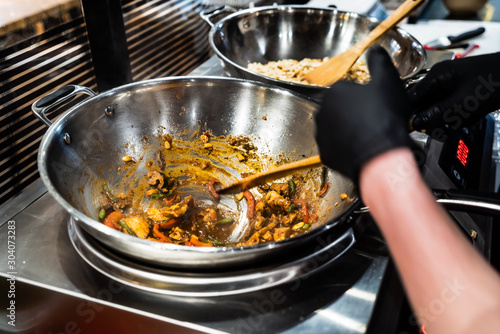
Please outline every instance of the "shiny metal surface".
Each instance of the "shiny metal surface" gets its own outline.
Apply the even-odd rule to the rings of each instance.
[[[143,156],[143,162],[152,159],[160,143],[148,144],[146,149],[141,145],[144,136],[153,136],[162,126],[167,134],[184,134],[175,138],[189,140],[195,130],[209,130],[215,135],[239,134],[251,135],[260,152],[265,152],[275,158],[282,152],[294,152],[298,158],[315,154],[313,114],[317,107],[316,103],[296,93],[268,85],[239,79],[214,77],[179,77],[153,80],[122,86],[88,99],[72,108],[49,128],[40,146],[38,164],[41,178],[50,193],[73,217],[78,224],[101,242],[125,255],[153,264],[182,268],[217,268],[251,264],[260,261],[266,261],[310,242],[326,231],[341,224],[358,204],[357,199],[352,203],[342,200],[336,208],[333,204],[340,193],[345,193],[351,198],[357,198],[354,186],[350,180],[332,171],[328,175],[332,187],[321,201],[318,223],[308,233],[292,239],[247,247],[201,248],[159,243],[133,237],[109,228],[97,221],[101,185],[104,179],[112,186],[121,182],[124,176],[117,173],[116,168],[122,165],[121,157],[125,155]],[[141,177],[148,173],[141,163],[133,175]],[[68,133],[72,139],[70,146],[61,138],[63,133]],[[104,111],[113,105],[114,115],[109,118]],[[240,177],[239,171],[233,170],[234,177]],[[221,183],[226,181],[226,176],[220,176]]]
[[[259,81],[294,90],[317,99],[326,88],[290,83],[260,75],[245,69],[250,62],[265,63],[282,59],[295,59],[332,57],[345,51],[364,37],[377,25],[378,21],[358,14],[338,11],[334,9],[297,6],[268,6],[239,11],[222,19],[213,26],[209,35],[210,44],[221,61],[223,68],[230,76]],[[378,43],[387,50],[400,74],[404,80],[419,72],[426,65],[426,53],[422,45],[412,36],[399,27],[388,32]]]
[[[51,104],[42,106],[36,105],[42,101],[38,100],[33,103],[31,108],[33,113],[48,127],[52,126],[52,122],[47,118],[46,114],[48,111],[64,104],[65,102],[70,100],[79,94],[86,94],[92,97],[98,95],[94,91],[86,87],[81,86],[77,85],[67,86],[75,88],[71,93],[66,95],[59,99],[58,99]],[[54,93],[54,92],[47,94],[47,97]]]
[[[284,263],[285,256],[280,261],[263,266],[231,271],[220,271],[192,272],[168,270],[151,266],[146,266],[122,256],[118,256],[105,247],[83,231],[71,220],[68,225],[68,233],[74,247],[82,258],[91,266],[104,275],[121,283],[143,290],[159,294],[195,297],[211,297],[242,294],[266,289],[290,282],[312,274],[333,262],[345,253],[356,241],[354,231],[350,228],[340,235],[333,237],[324,236],[323,241],[324,247],[318,247],[302,248],[297,256],[288,258]]]
[[[497,203],[487,202],[488,198],[483,198],[482,201],[477,200],[477,201],[472,200],[460,199],[438,199],[437,202],[443,205],[450,210],[458,210],[474,212],[478,212],[482,214],[500,215],[500,205]]]

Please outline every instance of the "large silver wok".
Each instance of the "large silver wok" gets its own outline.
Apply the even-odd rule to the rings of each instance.
[[[301,236],[275,243],[260,244],[251,247],[207,248],[188,247],[143,240],[109,228],[98,221],[98,210],[102,199],[101,186],[104,179],[108,182],[111,188],[120,184],[125,175],[118,173],[117,168],[124,165],[121,157],[130,154],[145,161],[154,157],[155,144],[150,141],[145,145],[144,137],[150,137],[161,128],[168,134],[178,134],[173,138],[189,140],[191,133],[198,129],[212,131],[214,135],[240,134],[251,135],[260,150],[264,150],[274,157],[283,152],[294,152],[296,158],[315,154],[313,114],[318,106],[315,102],[299,94],[272,86],[240,79],[207,77],[179,77],[146,81],[125,85],[97,95],[90,90],[80,86],[67,86],[33,103],[33,111],[50,127],[44,137],[39,150],[38,165],[41,178],[50,193],[82,228],[98,240],[118,252],[134,259],[164,266],[187,268],[217,268],[246,265],[273,257],[310,242],[326,231],[336,229],[358,204],[357,199],[352,203],[345,201],[334,207],[340,193],[347,193],[349,197],[357,198],[354,186],[349,180],[329,170],[329,181],[332,187],[322,201],[321,209],[318,213],[319,221],[311,231]],[[63,104],[78,94],[86,93],[92,96],[71,108],[52,124],[45,116],[45,112]],[[128,175],[128,179],[148,173],[142,168],[138,167],[134,175]],[[232,175],[239,177],[238,171],[232,171]]]
[[[282,59],[294,59],[331,57],[345,51],[364,37],[379,23],[376,19],[349,12],[344,12],[333,9],[298,6],[268,6],[239,11],[225,17],[217,22],[211,22],[234,10],[227,7],[213,11],[206,11],[201,14],[202,18],[212,26],[209,36],[209,41],[227,74],[234,77],[256,80],[294,90],[319,100],[325,88],[286,82],[249,71],[246,67],[251,62],[265,63]],[[426,54],[422,45],[412,36],[402,29],[394,28],[379,40],[378,44],[387,50],[402,78],[407,79],[419,72],[426,64]]]

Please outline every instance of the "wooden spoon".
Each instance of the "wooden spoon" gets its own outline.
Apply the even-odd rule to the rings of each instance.
[[[321,166],[322,164],[319,156],[314,156],[309,158],[308,158],[283,165],[273,169],[255,174],[221,188],[216,191],[220,194],[236,194],[257,186],[274,180],[279,179],[303,169],[313,168]]]
[[[352,66],[361,55],[375,42],[389,30],[397,24],[425,0],[406,0],[390,15],[374,29],[364,38],[353,46],[348,50],[330,59],[320,66],[303,76],[309,83],[324,86],[329,86],[341,79],[344,75]]]

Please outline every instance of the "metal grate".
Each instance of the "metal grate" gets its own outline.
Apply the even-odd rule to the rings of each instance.
[[[71,18],[39,34],[0,50],[0,205],[24,189],[39,178],[36,162],[39,144],[46,130],[45,126],[31,113],[31,104],[37,99],[62,86],[69,84],[79,84],[97,91],[95,75],[92,63],[85,24],[80,8],[73,8]],[[209,26],[198,15],[205,7],[201,1],[187,0],[123,0],[122,5],[125,24],[127,41],[134,81],[167,76],[184,75],[190,72],[208,59],[211,53],[208,38]],[[47,115],[52,119],[56,118],[63,110],[56,110]],[[62,109],[68,110],[69,105]]]
[[[201,1],[183,0],[131,0],[123,2],[123,12],[133,79],[135,81],[167,76],[186,75],[210,57],[210,49],[208,39],[209,25],[200,18],[199,14],[205,7]]]
[[[39,144],[47,128],[31,113],[31,104],[40,97],[66,84],[80,84],[95,89],[94,77],[83,18],[80,12],[67,22],[51,28],[41,34],[0,50],[0,205],[39,178],[36,161]],[[62,112],[55,110],[48,115],[53,119]]]

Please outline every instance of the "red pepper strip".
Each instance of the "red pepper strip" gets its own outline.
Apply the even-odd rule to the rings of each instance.
[[[251,219],[254,218],[255,214],[256,201],[253,195],[250,191],[246,190],[244,193],[244,195],[248,203],[247,216],[247,217]]]
[[[293,202],[293,203],[300,204],[301,208],[301,213],[303,217],[303,221],[305,224],[308,223],[309,219],[309,214],[307,206],[307,203],[302,199],[295,199]]]
[[[171,239],[166,236],[159,230],[160,228],[164,229],[168,229],[171,228],[180,222],[180,220],[178,219],[172,219],[165,223],[158,223],[154,225],[153,230],[154,235],[159,238],[159,241],[167,243],[173,243]]]
[[[211,247],[213,246],[212,243],[205,243],[200,241],[192,235],[191,236],[190,241],[194,246],[203,247]]]
[[[119,230],[120,230],[120,228],[118,224],[118,221],[123,218],[124,215],[121,213],[114,211],[116,212],[111,212],[109,215],[104,218],[103,223],[107,226],[114,229]]]
[[[155,225],[160,225],[159,228],[165,229],[169,229],[180,223],[183,220],[179,219],[171,219],[164,223],[159,223]]]
[[[219,194],[215,191],[214,186],[215,183],[219,183],[221,182],[217,179],[214,178],[208,181],[208,188],[212,195],[217,199],[221,198],[220,197]]]
[[[310,214],[310,220],[315,221],[317,221],[318,217],[318,215],[314,213]]]
[[[165,204],[169,206],[173,204],[177,198],[177,196],[174,196],[170,199],[164,198],[163,200]]]
[[[159,225],[161,224],[155,224],[153,228],[153,232],[156,237],[160,239],[159,240],[160,242],[173,243],[171,240],[160,231],[159,230]]]
[[[186,241],[184,245],[187,246],[195,246],[189,241],[187,241],[187,243]]]
[[[328,189],[328,183],[325,183],[322,189],[318,192],[318,196],[321,197],[325,195]]]

